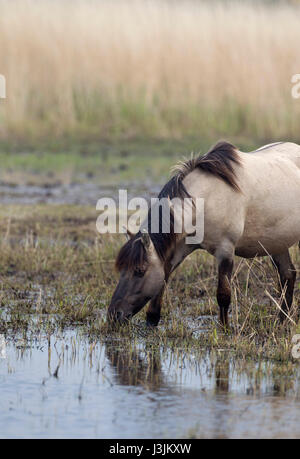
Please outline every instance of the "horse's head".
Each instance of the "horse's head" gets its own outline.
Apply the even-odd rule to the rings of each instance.
[[[116,261],[116,266],[120,274],[120,279],[111,301],[108,311],[108,318],[114,320],[123,321],[130,318],[142,309],[148,301],[155,297],[159,293],[163,286],[165,278],[164,265],[157,253],[149,234],[146,232],[139,232],[128,241],[121,249]]]

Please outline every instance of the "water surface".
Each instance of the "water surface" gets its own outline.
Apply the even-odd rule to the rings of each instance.
[[[69,331],[49,337],[42,335],[29,342],[2,336],[0,340],[0,438],[169,438],[190,437],[218,438],[263,437],[300,437],[300,372],[297,362],[285,375],[279,374],[273,363],[236,360],[223,352],[188,354],[181,350],[153,349],[143,342],[129,344],[114,340],[90,342],[78,331]]]

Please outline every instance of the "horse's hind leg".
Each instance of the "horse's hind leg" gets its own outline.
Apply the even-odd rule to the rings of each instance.
[[[217,300],[219,305],[220,311],[220,320],[223,326],[227,327],[228,323],[228,312],[231,300],[231,278],[233,267],[233,256],[223,256],[218,258],[218,277]]]
[[[289,312],[292,305],[293,299],[294,287],[296,276],[296,271],[294,266],[291,260],[290,255],[288,249],[280,255],[272,256],[278,270],[280,279],[280,286],[283,296],[283,301],[281,306],[282,310],[280,313],[280,320],[282,321],[286,319],[286,316]]]

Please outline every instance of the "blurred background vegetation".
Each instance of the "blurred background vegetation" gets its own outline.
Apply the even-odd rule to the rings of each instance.
[[[291,76],[300,72],[300,1],[284,1],[118,0],[0,0],[0,74],[5,75],[7,83],[7,98],[0,101],[0,148],[2,164],[21,164],[24,168],[28,162],[37,161],[38,167],[51,167],[53,155],[67,152],[78,163],[80,156],[100,154],[104,162],[111,156],[119,157],[138,156],[170,157],[170,162],[192,150],[203,152],[220,138],[225,138],[245,149],[278,140],[300,141],[300,101],[291,97]],[[25,153],[23,160],[17,159],[13,163],[11,153]]]

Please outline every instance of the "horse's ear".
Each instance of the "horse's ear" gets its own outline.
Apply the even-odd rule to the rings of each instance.
[[[148,232],[147,233],[146,229],[143,229],[141,233],[141,239],[142,243],[144,246],[146,250],[148,250],[151,244],[151,239]]]
[[[134,237],[134,233],[131,232],[127,227],[123,226],[124,232],[126,235],[127,240],[129,240]]]
[[[127,228],[126,233],[127,231],[127,235],[128,235],[130,239],[134,237],[136,235],[133,233]]]

